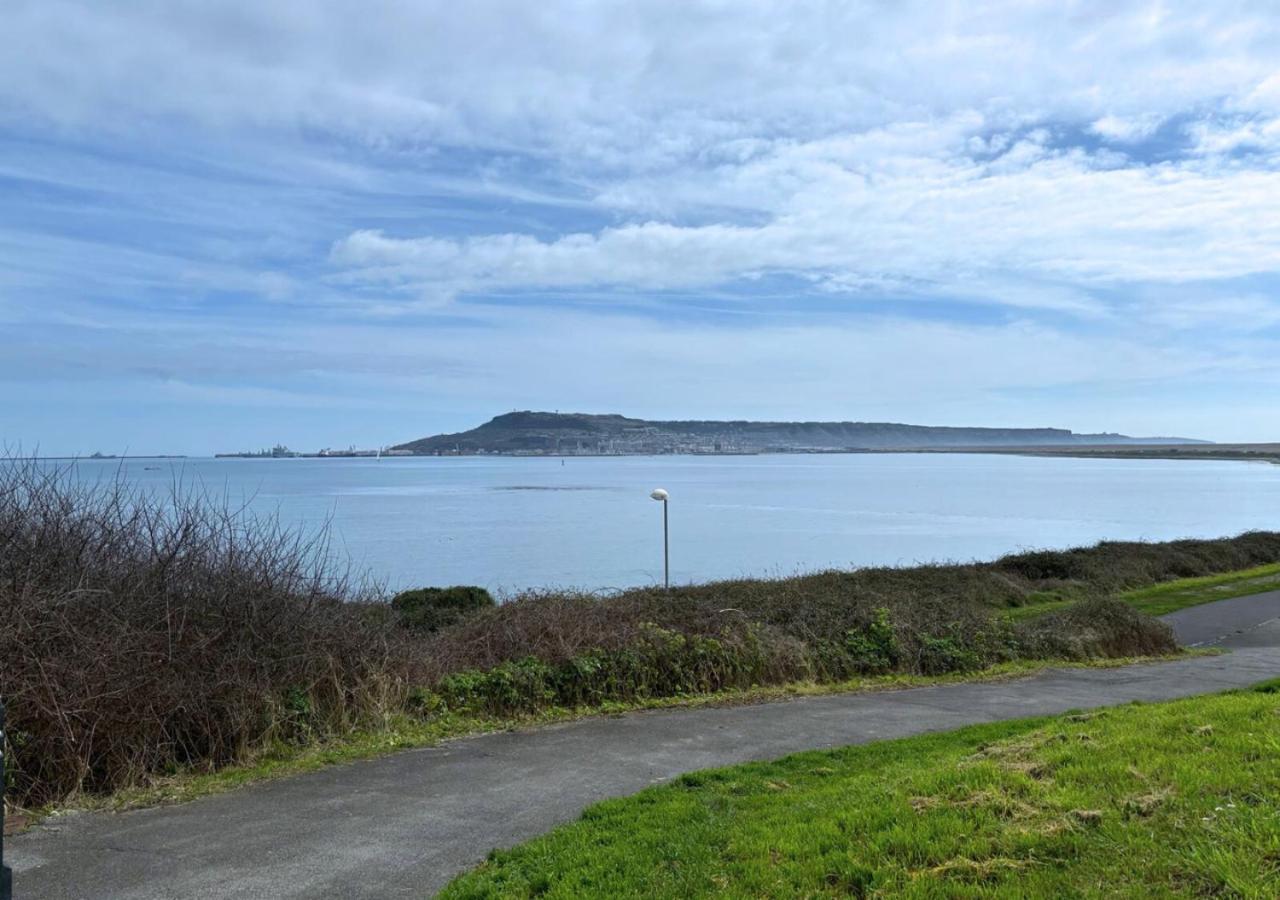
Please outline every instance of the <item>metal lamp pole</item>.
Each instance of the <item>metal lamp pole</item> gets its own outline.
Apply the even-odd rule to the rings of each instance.
[[[664,568],[664,589],[669,590],[669,552],[668,507],[669,494],[665,489],[659,488],[651,492],[651,498],[662,503],[663,511]]]

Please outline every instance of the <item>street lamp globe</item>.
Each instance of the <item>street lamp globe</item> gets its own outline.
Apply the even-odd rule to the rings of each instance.
[[[653,500],[660,501],[666,501],[670,497],[667,490],[659,488],[652,491],[650,495]]]

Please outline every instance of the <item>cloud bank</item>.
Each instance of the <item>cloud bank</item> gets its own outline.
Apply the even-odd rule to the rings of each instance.
[[[12,350],[0,374],[51,396],[76,377],[123,396],[150,377],[197,408],[241,395],[258,408],[296,409],[297,442],[333,443],[316,408],[342,384],[371,382],[404,413],[462,426],[526,395],[529,406],[600,407],[658,415],[787,414],[775,388],[791,382],[827,402],[805,415],[939,420],[1194,432],[1234,439],[1276,437],[1280,416],[1252,398],[1275,388],[1280,315],[1280,17],[1268,2],[701,2],[418,5],[387,2],[15,2],[0,35],[0,319]],[[666,369],[715,388],[648,403],[627,385],[648,383],[643,355],[629,352],[622,333],[661,336]],[[890,402],[847,390],[868,372],[829,360],[843,345],[877,360]],[[294,366],[221,365],[222,347],[247,343]],[[28,439],[49,423],[38,404],[13,410],[11,430]],[[29,338],[63,333],[84,347],[74,358]],[[918,381],[919,357],[950,361],[934,380]],[[897,353],[885,359],[854,336],[866,333]],[[972,346],[981,368],[954,355],[956,346]],[[311,335],[314,353],[289,343],[289,335]],[[400,347],[389,368],[378,346]],[[539,375],[512,389],[522,367]]]

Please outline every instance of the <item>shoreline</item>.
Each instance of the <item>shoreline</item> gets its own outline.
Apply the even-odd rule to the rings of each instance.
[[[1001,455],[1093,459],[1267,462],[1280,465],[1280,443],[1254,443],[1248,444],[1111,445],[1057,446],[863,448],[651,453],[526,453],[492,452],[429,454],[387,454],[380,459],[446,459],[479,458],[525,459],[572,459],[699,457],[728,457],[933,454],[944,455]],[[292,453],[286,456],[228,453],[215,453],[208,455],[173,454],[108,455],[93,456],[61,455],[31,457],[34,461],[53,462],[184,461],[219,460],[381,460],[370,453]]]
[[[903,452],[934,453],[978,453],[994,455],[1112,459],[1218,461],[1246,461],[1280,463],[1280,444],[1235,444],[1231,445],[1157,445],[1056,447],[992,448],[975,449],[969,448],[923,449]]]
[[[920,447],[774,450],[719,452],[627,453],[531,453],[487,452],[395,455],[382,457],[392,459],[438,459],[483,458],[524,459],[716,457],[864,455],[929,454],[974,455],[1003,455],[1079,458],[1214,461],[1258,461],[1280,463],[1280,443],[1208,445],[1136,445],[1122,446],[1100,445],[1069,447],[1023,446],[997,447]],[[368,455],[318,454],[298,454],[286,457],[257,456],[234,454],[215,454],[210,457],[127,457],[131,458],[284,460],[291,459],[375,459]],[[74,457],[58,457],[64,459],[79,459]]]

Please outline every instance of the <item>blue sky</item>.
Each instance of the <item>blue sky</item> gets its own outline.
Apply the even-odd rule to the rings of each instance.
[[[596,3],[78,2],[9,0],[0,33],[0,442],[45,453],[208,452],[284,442],[299,448],[387,444],[473,425],[510,408],[619,412],[650,417],[895,420],[929,424],[1037,426],[1280,441],[1280,14],[1270,2]]]

